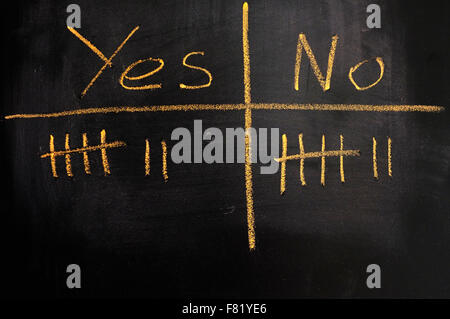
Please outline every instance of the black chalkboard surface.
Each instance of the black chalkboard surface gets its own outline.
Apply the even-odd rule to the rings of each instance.
[[[381,28],[369,28],[367,7],[374,1],[314,0],[214,1],[76,1],[81,11],[81,27],[66,28],[69,1],[39,1],[18,1],[3,20],[2,169],[2,264],[5,290],[10,297],[278,298],[329,297],[450,297],[449,132],[449,38],[448,1],[375,1],[381,9]],[[281,165],[276,174],[260,174],[261,163],[250,163],[251,143],[247,139],[245,163],[175,163],[171,157],[173,130],[179,127],[194,131],[194,120],[202,120],[203,128],[278,128]],[[75,263],[81,270],[81,288],[67,288],[67,266]],[[368,265],[380,266],[381,287],[368,287]],[[327,64],[333,54],[333,69],[327,86]],[[121,82],[126,86],[157,85],[151,89],[126,89]],[[300,158],[299,133],[308,157]],[[148,77],[132,80],[161,66],[159,71]],[[208,86],[190,89],[179,85],[204,85]],[[355,150],[353,155],[338,153],[343,150]],[[323,77],[318,76],[311,53]]]

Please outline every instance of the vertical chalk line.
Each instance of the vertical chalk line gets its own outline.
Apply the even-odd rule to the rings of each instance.
[[[53,135],[50,135],[49,147],[51,164],[52,172],[53,177],[57,178],[58,177],[56,169],[56,160],[54,143],[54,139]]]
[[[325,156],[322,156],[321,159],[321,185],[324,186],[325,186],[325,172],[326,168],[325,161]],[[325,151],[325,135],[322,135],[322,146],[321,150],[323,154]]]
[[[244,100],[245,104],[251,104],[251,89],[250,66],[250,59],[248,31],[249,26],[248,25],[248,3],[244,1],[243,8],[243,23],[242,27],[243,35],[243,54],[244,76]]]
[[[145,149],[145,176],[151,175],[150,174],[150,146],[149,141],[147,138],[145,141],[146,148]]]
[[[246,105],[245,112],[245,128],[246,132],[245,137],[245,177],[246,195],[247,217],[248,233],[249,249],[254,250],[256,246],[255,239],[254,211],[253,196],[253,186],[251,160],[251,138],[250,131],[252,124],[251,97],[250,61],[250,55],[248,33],[248,3],[244,1],[242,16],[242,29],[243,59],[244,81],[244,101]]]
[[[306,186],[306,183],[304,175],[304,158],[301,158],[300,161],[300,178],[302,186]],[[299,141],[299,154],[303,157],[305,153],[303,141],[303,133],[302,133],[298,135]]]
[[[103,129],[101,132],[101,154],[102,160],[105,176],[110,174],[110,170],[105,146],[106,142],[106,131]]]
[[[85,150],[83,153],[83,158],[85,173],[87,174],[91,174],[90,168],[90,164],[88,154]],[[82,144],[83,148],[87,148],[88,146],[88,142],[87,135],[88,134],[84,133],[82,135]]]
[[[280,191],[280,193],[282,196],[286,189],[286,160],[283,160],[281,163]],[[286,134],[283,134],[282,137],[282,158],[285,159],[287,158],[287,138]]]
[[[373,138],[373,149],[372,147],[373,153],[373,174],[374,178],[378,179],[378,175],[377,160],[377,142],[374,136]]]
[[[168,180],[167,165],[167,146],[165,140],[163,140],[161,141],[162,151],[162,174],[165,182],[169,181]]]
[[[66,153],[68,154],[65,154],[66,172],[68,177],[73,177],[73,175],[71,165],[71,157],[70,153]],[[69,134],[66,134],[65,139],[65,149],[66,151],[70,151],[70,146],[69,141],[70,137]]]
[[[391,178],[392,176],[392,141],[390,137],[388,137],[388,173]]]
[[[345,181],[344,168],[343,159],[343,155],[341,155],[340,158],[340,174],[341,182],[344,183]],[[340,135],[340,151],[343,151],[344,149],[344,139],[343,135]]]

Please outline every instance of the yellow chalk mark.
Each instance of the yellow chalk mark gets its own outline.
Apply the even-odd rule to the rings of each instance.
[[[252,124],[251,109],[247,108],[245,112],[245,126],[246,130],[245,141],[245,179],[246,193],[247,215],[248,233],[249,245],[249,249],[251,250],[255,249],[255,235],[254,214],[253,191],[252,171],[251,162],[251,142],[250,129]]]
[[[282,163],[291,160],[295,160],[313,158],[331,157],[344,156],[359,156],[361,151],[357,150],[346,150],[342,151],[334,150],[335,151],[314,152],[310,152],[302,154],[292,155],[284,157],[279,158],[275,158],[275,161]]]
[[[66,168],[67,176],[72,177],[73,177],[73,175],[71,165],[71,158],[70,153],[66,153],[65,158]],[[68,151],[70,150],[69,139],[69,134],[66,134],[65,139],[65,150]]]
[[[79,33],[75,29],[71,27],[67,27],[69,31],[75,35],[78,38],[86,45],[105,62],[107,63],[107,65],[111,67],[112,65],[111,60],[110,62],[103,53],[93,44]]]
[[[146,147],[145,150],[145,176],[151,175],[150,174],[150,144],[148,139],[146,139],[145,142]]]
[[[382,58],[381,57],[377,57],[375,58],[380,68],[380,74],[378,79],[373,83],[369,85],[364,87],[360,87],[355,81],[353,77],[353,73],[362,65],[368,62],[369,62],[369,60],[365,60],[350,68],[348,76],[351,82],[355,87],[358,90],[366,90],[374,86],[380,82],[383,77],[384,73],[384,63]]]
[[[306,183],[304,175],[304,158],[301,158],[300,161],[300,178],[302,186],[306,186]],[[303,156],[305,154],[303,142],[303,134],[299,134],[298,139],[299,137],[299,147],[300,155]],[[283,157],[286,157],[287,154],[284,154]]]
[[[162,174],[165,182],[169,181],[168,180],[167,165],[167,146],[165,141],[163,140],[161,141],[162,151]]]
[[[244,1],[243,8],[243,23],[242,27],[243,41],[243,54],[244,76],[244,100],[246,104],[251,103],[251,99],[250,68],[250,54],[248,32],[248,3]]]
[[[101,130],[101,144],[96,146],[88,146],[88,142],[87,140],[86,133],[83,134],[83,148],[70,149],[70,138],[69,134],[65,134],[65,150],[61,151],[55,151],[54,143],[54,139],[53,135],[50,135],[49,152],[40,156],[41,158],[45,158],[50,157],[52,172],[53,176],[57,178],[56,165],[56,157],[60,156],[64,156],[65,160],[67,176],[73,177],[71,162],[71,154],[75,153],[79,153],[83,154],[84,165],[86,174],[90,174],[90,167],[87,152],[101,150],[102,158],[105,174],[110,174],[108,160],[106,154],[106,149],[119,147],[126,146],[125,142],[119,141],[110,143],[106,143],[106,134],[105,130]]]
[[[360,156],[360,150],[343,150],[343,137],[341,140],[341,145],[340,150],[335,150],[325,151],[325,135],[322,135],[322,147],[320,152],[311,152],[305,153],[303,143],[303,134],[299,134],[299,146],[300,150],[299,154],[287,156],[287,141],[286,134],[282,134],[282,158],[275,158],[275,161],[280,162],[281,164],[280,193],[282,194],[286,189],[286,162],[290,160],[300,160],[300,179],[304,187],[306,183],[304,176],[304,159],[309,158],[321,158],[321,184],[325,187],[325,173],[326,169],[325,164],[325,157],[340,157],[341,161],[344,156]],[[343,167],[341,164],[341,182],[344,178],[343,171]]]
[[[310,64],[317,79],[323,90],[326,91],[330,89],[330,84],[335,55],[336,50],[337,42],[339,38],[337,35],[333,36],[329,53],[326,78],[325,78],[320,70],[313,52],[304,34],[299,34],[297,47],[295,68],[294,73],[294,86],[295,90],[299,91],[299,78],[301,66],[302,53],[303,49],[304,49],[309,59]]]
[[[40,156],[41,158],[45,158],[50,157],[51,163],[52,173],[54,177],[58,177],[56,170],[56,156],[64,156],[65,160],[67,176],[73,177],[71,162],[71,153],[79,153],[83,154],[83,158],[84,166],[86,174],[91,174],[89,160],[87,152],[99,150],[101,151],[102,159],[105,175],[110,174],[109,166],[106,151],[107,148],[112,148],[126,146],[125,142],[119,141],[110,143],[106,143],[106,134],[105,130],[102,130],[100,136],[101,144],[96,146],[88,146],[88,142],[87,138],[86,133],[82,133],[82,139],[83,147],[74,149],[70,149],[70,135],[68,134],[65,135],[65,149],[62,151],[55,151],[54,143],[54,139],[53,135],[50,135],[49,152]]]
[[[101,145],[100,143],[101,149],[101,154],[104,171],[105,175],[109,175],[110,174],[110,170],[107,156],[105,144],[106,144],[106,131],[103,129],[101,132]]]
[[[373,136],[373,174],[374,178],[378,179],[377,159],[377,142],[375,138]]]
[[[246,130],[245,139],[245,177],[246,195],[247,217],[248,233],[249,249],[254,250],[256,246],[255,232],[254,213],[253,190],[251,159],[251,139],[250,130],[252,126],[251,95],[250,61],[250,51],[248,33],[248,2],[243,2],[242,27],[243,60],[244,78],[244,84],[245,132]]]
[[[89,159],[87,151],[84,151],[83,154],[83,158],[85,173],[87,174],[91,174],[90,165]],[[83,133],[82,136],[82,144],[83,148],[89,147],[88,146],[88,141],[86,133]]]
[[[343,159],[343,155],[340,155],[340,174],[341,182],[344,183],[345,181],[344,168]],[[344,138],[341,134],[340,136],[340,151],[343,151],[344,149]]]
[[[378,112],[441,112],[445,110],[445,108],[440,106],[414,105],[373,105],[351,104],[292,104],[270,103],[253,103],[248,106],[255,110],[292,110],[315,111],[355,111]],[[236,109],[240,108],[238,104]]]
[[[121,141],[117,141],[115,142],[102,144],[102,145],[84,147],[75,149],[73,149],[66,151],[54,151],[54,146],[53,149],[53,153],[52,151],[52,147],[50,147],[50,152],[45,154],[41,155],[41,158],[48,158],[46,157],[54,158],[58,156],[62,156],[67,154],[70,153],[79,153],[95,151],[104,149],[113,148],[123,147],[126,146],[126,143]]]
[[[53,135],[50,135],[49,148],[50,153],[48,154],[50,157],[52,172],[53,177],[57,178],[58,177],[56,169],[56,159],[54,143],[54,139]]]
[[[50,113],[18,114],[4,116],[5,120],[18,119],[51,118],[97,114],[139,113],[154,112],[189,111],[235,111],[244,110],[249,108],[253,110],[288,110],[311,111],[350,111],[373,112],[427,112],[435,113],[442,112],[446,109],[440,106],[418,105],[373,105],[351,104],[292,104],[270,103],[253,103],[249,104],[197,104],[175,105],[145,106],[138,106],[96,107],[70,110]]]
[[[193,85],[195,86],[190,85],[186,85],[182,83],[180,84],[179,85],[181,89],[196,89],[205,88],[210,86],[212,81],[212,76],[211,74],[207,69],[200,67],[192,65],[186,63],[187,58],[191,56],[192,55],[199,54],[203,56],[205,52],[191,52],[186,55],[183,59],[183,65],[189,68],[199,70],[207,74],[209,79],[208,83],[200,85]]]
[[[157,84],[149,84],[147,85],[134,87],[125,85],[124,83],[124,79],[133,80],[140,80],[149,77],[158,72],[164,67],[164,63],[163,59],[157,58],[153,58],[149,58],[136,61],[127,67],[125,71],[122,73],[119,82],[123,88],[130,90],[143,90],[161,88],[162,84],[161,83]],[[133,77],[127,75],[134,67],[142,63],[147,62],[145,61],[150,61],[159,62],[160,65],[155,69],[145,74],[138,76]]]
[[[121,50],[125,44],[131,37],[139,28],[139,26],[138,26],[133,29],[125,39],[119,46],[111,56],[110,58],[106,60],[104,65],[103,65],[87,86],[83,91],[81,95],[83,97],[98,78],[100,76],[107,66],[111,65],[112,60],[118,53]]]
[[[281,164],[281,169],[280,188],[280,193],[281,195],[285,192],[286,188],[286,161],[282,161]],[[287,157],[287,139],[286,134],[283,134],[282,137],[282,157],[283,159]]]
[[[321,182],[322,186],[325,186],[325,172],[326,168],[325,163],[325,156],[322,156],[321,159]],[[322,153],[325,153],[325,135],[322,135],[322,149],[321,147]]]
[[[388,173],[391,178],[392,176],[392,141],[390,137],[388,137]]]

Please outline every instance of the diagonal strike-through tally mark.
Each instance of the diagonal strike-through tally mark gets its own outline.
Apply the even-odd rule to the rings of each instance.
[[[304,160],[311,158],[321,158],[321,185],[325,187],[325,173],[326,169],[325,160],[326,157],[339,157],[339,167],[341,182],[345,182],[343,159],[344,156],[360,156],[360,150],[344,150],[343,145],[343,136],[340,135],[340,150],[333,150],[325,151],[325,135],[322,135],[322,144],[320,152],[311,152],[305,153],[303,142],[303,134],[299,134],[298,138],[299,140],[299,154],[287,156],[287,139],[286,134],[282,134],[282,158],[275,158],[275,161],[281,163],[280,180],[280,194],[283,195],[286,190],[286,163],[290,160],[300,160],[300,179],[302,186],[306,186],[306,183],[304,173]]]
[[[41,158],[50,158],[52,173],[53,177],[57,178],[58,176],[56,168],[56,158],[63,155],[65,158],[67,176],[73,177],[71,165],[71,154],[78,153],[83,155],[83,159],[85,171],[86,174],[91,174],[88,152],[100,150],[102,159],[102,163],[105,175],[110,175],[110,169],[106,150],[112,148],[122,147],[126,146],[126,143],[122,141],[117,141],[109,143],[106,143],[106,131],[102,130],[100,134],[100,144],[95,146],[87,146],[87,138],[85,133],[83,133],[83,147],[74,149],[70,149],[69,140],[70,136],[66,133],[65,142],[65,151],[55,151],[54,140],[54,136],[50,134],[49,147],[49,153],[41,155]]]

